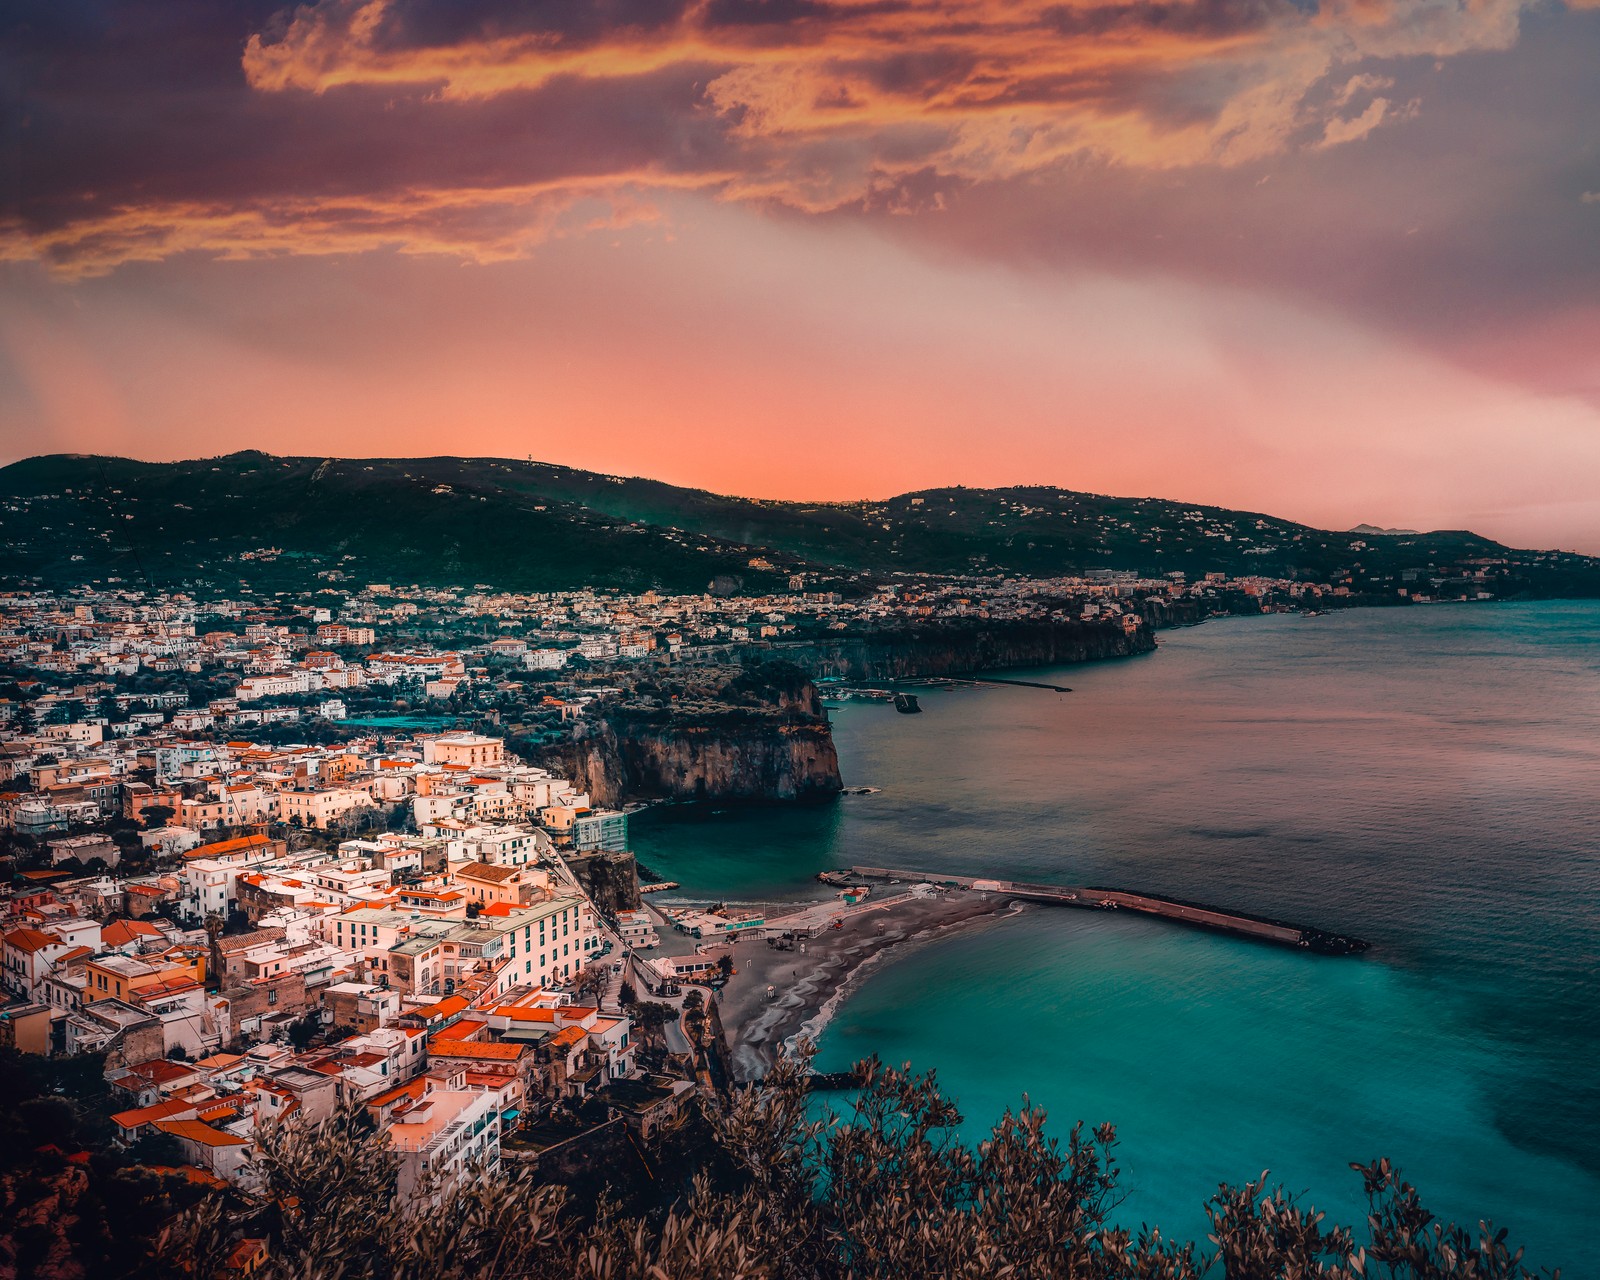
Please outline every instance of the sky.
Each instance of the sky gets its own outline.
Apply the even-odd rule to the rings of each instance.
[[[0,10],[0,463],[43,452],[105,452],[159,460],[251,449],[329,456],[491,455],[537,459],[769,498],[849,499],[949,484],[1037,484],[1246,507],[1316,524],[1474,529],[1516,544],[1600,552],[1600,4],[1525,0],[313,0],[12,0]]]

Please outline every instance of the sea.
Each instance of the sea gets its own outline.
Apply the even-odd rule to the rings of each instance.
[[[1031,1100],[1063,1138],[1075,1122],[1115,1124],[1124,1197],[1117,1220],[1204,1242],[1204,1203],[1219,1185],[1268,1176],[1340,1222],[1361,1224],[1367,1208],[1353,1163],[1389,1156],[1441,1219],[1506,1226],[1533,1266],[1561,1267],[1567,1277],[1600,1276],[1600,601],[1418,607],[1224,619],[1160,633],[1158,651],[1141,657],[1004,675],[1072,686],[1070,694],[1001,685],[924,691],[919,717],[856,701],[831,712],[845,783],[881,789],[816,808],[656,813],[635,822],[632,841],[641,860],[694,897],[770,903],[815,893],[815,872],[860,863],[1150,891],[1356,935],[1373,944],[1361,959],[1320,957],[1120,914],[1034,907],[999,922],[900,949],[867,972],[820,1035],[819,1069],[836,1070],[869,1055],[935,1072],[976,1142],[1005,1110]]]

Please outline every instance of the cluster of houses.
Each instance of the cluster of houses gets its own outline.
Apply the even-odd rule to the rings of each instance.
[[[387,823],[400,809],[409,809],[418,827],[449,830],[486,823],[543,819],[583,847],[612,846],[620,815],[598,813],[569,781],[506,756],[501,739],[464,732],[425,736],[398,749],[375,738],[356,738],[341,744],[276,747],[245,740],[222,741],[155,734],[110,743],[15,735],[0,744],[0,784],[0,826],[30,837],[49,840],[55,861],[120,857],[115,850],[49,839],[120,816],[141,824],[143,846],[160,854],[180,853],[213,832],[275,823],[308,830],[350,832]]]
[[[367,755],[353,744],[331,749],[195,743],[167,750],[155,767],[157,781],[123,788],[130,814],[164,801],[174,822],[144,831],[161,857],[155,872],[132,876],[112,874],[119,846],[100,833],[52,839],[51,867],[18,874],[0,906],[0,1044],[42,1055],[104,1053],[107,1081],[123,1104],[114,1121],[129,1143],[157,1131],[175,1139],[192,1168],[249,1190],[262,1125],[296,1114],[316,1121],[343,1105],[364,1104],[392,1140],[408,1188],[499,1158],[501,1135],[520,1120],[636,1075],[629,1021],[621,1007],[579,1002],[578,976],[624,935],[608,931],[575,866],[627,847],[626,816],[591,809],[569,783],[506,758],[500,739],[459,732],[424,738],[400,756]],[[295,796],[373,793],[411,805],[415,835],[384,830],[349,839],[298,837],[284,816],[305,813],[304,826],[323,827],[318,808],[291,809]],[[206,839],[209,827],[242,827],[246,833]],[[176,784],[204,781],[198,800]],[[97,857],[108,869],[79,873]]]

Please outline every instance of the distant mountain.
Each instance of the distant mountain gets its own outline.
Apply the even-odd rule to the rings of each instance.
[[[1363,523],[1352,528],[1350,532],[1354,534],[1389,536],[1418,536],[1419,531],[1411,529],[1395,528],[1386,528]]]
[[[1525,590],[1544,595],[1600,594],[1600,561],[1555,553],[1516,552],[1470,532],[1324,531],[1265,515],[1158,499],[1109,497],[1050,487],[928,489],[883,500],[828,504],[754,500],[550,465],[490,458],[342,459],[279,457],[253,451],[166,464],[80,455],[37,456],[0,469],[0,530],[6,545],[5,579],[58,585],[113,578],[163,589],[194,585],[298,589],[321,581],[346,589],[372,581],[541,591],[582,586],[702,591],[715,579],[753,591],[781,586],[792,571],[1053,576],[1095,569],[1327,578],[1342,570],[1368,578],[1402,574],[1454,576],[1466,560],[1510,560],[1526,568]]]

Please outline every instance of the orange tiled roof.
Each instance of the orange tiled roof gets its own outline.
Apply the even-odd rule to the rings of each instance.
[[[576,1026],[569,1026],[558,1031],[548,1043],[553,1047],[560,1048],[566,1048],[580,1044],[587,1038],[588,1032],[583,1028]]]
[[[160,937],[160,931],[154,926],[143,921],[127,920],[115,922],[104,927],[102,931],[102,944],[108,947],[120,946],[143,938]]]
[[[169,1119],[178,1114],[194,1112],[195,1104],[183,1101],[169,1100],[146,1107],[129,1110],[117,1113],[111,1117],[114,1123],[125,1129],[134,1129],[157,1120]]]
[[[449,1017],[466,1009],[469,1003],[464,997],[451,995],[431,1005],[418,1007],[405,1012],[425,1018],[440,1017]]]
[[[29,928],[19,928],[3,935],[5,944],[12,949],[28,954],[32,954],[51,946],[60,946],[65,945],[59,937],[41,931]]]
[[[163,1120],[155,1122],[155,1127],[178,1138],[194,1141],[210,1147],[226,1147],[248,1145],[248,1140],[240,1136],[224,1132],[198,1120]]]
[[[367,1106],[377,1108],[406,1096],[419,1099],[425,1091],[426,1079],[421,1076],[377,1095],[367,1101]]]
[[[267,836],[256,834],[203,845],[184,854],[185,859],[195,859],[219,856],[217,855],[262,847],[271,843]]]
[[[492,1010],[493,1015],[506,1017],[513,1021],[539,1023],[554,1023],[556,1019],[556,1010],[550,1008],[526,1006],[502,1006]]]
[[[429,1051],[433,1058],[459,1058],[492,1061],[513,1061],[527,1053],[528,1046],[522,1044],[474,1042],[436,1039],[430,1042]]]

